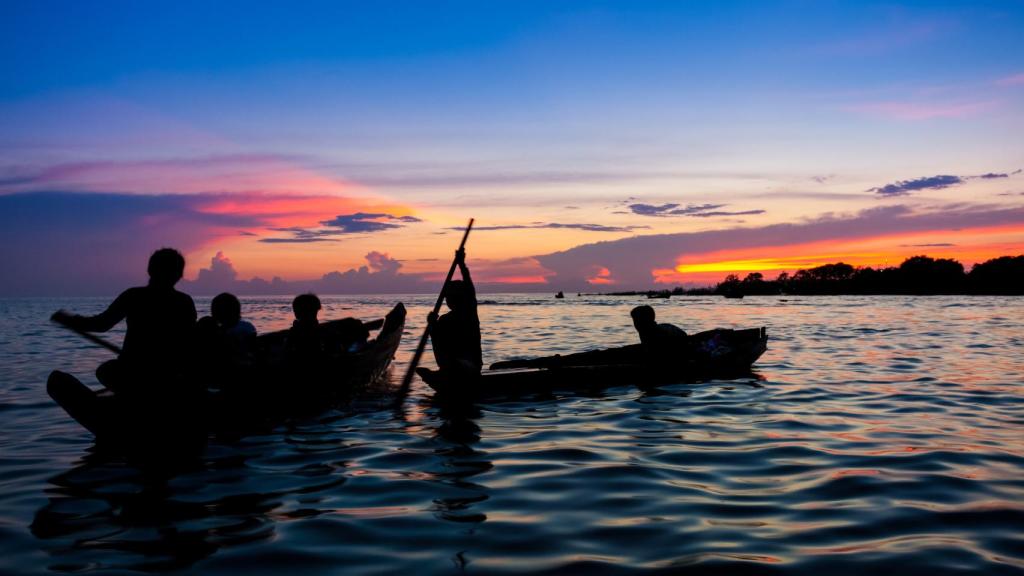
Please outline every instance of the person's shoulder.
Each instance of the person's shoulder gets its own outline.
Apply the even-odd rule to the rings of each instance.
[[[184,303],[186,302],[194,307],[194,301],[191,295],[176,289],[174,289],[174,297],[181,302]]]
[[[135,298],[148,293],[150,287],[146,286],[138,286],[134,287],[131,287],[123,291],[118,297],[118,299],[125,298]]]
[[[149,293],[148,286],[135,286],[127,289],[120,293],[111,305],[115,307],[126,307],[129,309],[133,309],[138,306],[143,302],[147,301]]]
[[[237,322],[235,330],[240,334],[245,335],[256,335],[257,331],[255,327],[252,323],[244,319]]]
[[[186,300],[191,301],[193,300],[192,296],[187,293],[182,291],[175,288],[173,291],[176,296],[177,297],[181,299],[188,299]]]
[[[435,323],[435,327],[440,328],[446,328],[452,325],[452,323],[457,321],[454,312],[450,311],[446,313],[439,316]]]
[[[659,324],[659,328],[664,332],[676,335],[686,336],[686,332],[682,329],[672,324],[668,323]]]

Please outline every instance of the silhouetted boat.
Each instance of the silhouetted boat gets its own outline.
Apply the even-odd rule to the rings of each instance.
[[[209,431],[234,431],[272,420],[313,411],[322,411],[361,388],[378,380],[384,375],[401,341],[406,313],[404,306],[399,302],[381,323],[373,322],[369,326],[381,325],[381,332],[359,352],[328,356],[318,365],[297,372],[284,361],[285,332],[262,335],[258,347],[261,354],[254,369],[235,382],[224,382],[218,391],[208,392],[203,387],[184,381],[170,391],[139,400],[122,398],[108,391],[95,392],[71,375],[60,371],[51,372],[47,385],[48,393],[68,414],[96,436],[98,441],[136,446],[174,448],[203,443]],[[328,332],[335,322],[324,322],[321,326]]]
[[[672,293],[665,291],[661,292],[647,292],[647,298],[652,299],[666,299],[670,298],[671,294]]]
[[[766,328],[740,330],[712,330],[692,335],[678,357],[652,362],[647,349],[639,344],[566,355],[496,362],[474,382],[454,382],[438,371],[421,368],[416,371],[428,385],[440,394],[458,397],[480,397],[511,396],[556,390],[588,389],[627,384],[654,384],[728,378],[749,375],[751,366],[767,349]]]
[[[560,299],[564,298],[564,293],[561,291],[559,291],[555,296],[555,298]]]

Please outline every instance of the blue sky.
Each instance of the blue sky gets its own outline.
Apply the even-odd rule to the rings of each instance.
[[[344,197],[353,210],[417,216],[423,224],[346,239],[346,249],[259,243],[276,225],[258,222],[235,238],[220,230],[188,238],[191,274],[220,251],[231,256],[242,275],[308,277],[358,266],[369,251],[385,252],[425,274],[415,263],[447,251],[443,232],[472,215],[497,227],[546,224],[605,225],[629,231],[600,233],[584,227],[509,228],[492,232],[473,244],[483,265],[506,271],[508,263],[639,233],[684,234],[735,228],[754,228],[872,209],[882,201],[868,190],[916,178],[1006,173],[999,181],[965,178],[961,187],[923,189],[897,201],[922,212],[967,199],[1003,208],[1019,205],[1024,109],[1024,2],[532,2],[246,3],[24,2],[0,6],[0,49],[12,56],[0,62],[0,194],[93,193],[100,205],[120,195],[240,195],[253,205],[269,194]],[[622,208],[632,203],[721,204],[750,217],[650,218]],[[293,213],[288,225],[315,226],[341,214]],[[12,239],[6,259],[36,247],[31,235]],[[558,276],[534,261],[510,278]]]

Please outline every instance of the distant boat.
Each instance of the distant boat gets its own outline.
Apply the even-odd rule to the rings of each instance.
[[[661,292],[647,292],[647,298],[654,299],[667,299],[671,297],[671,293],[667,291]]]
[[[555,296],[555,298],[560,299],[564,298],[564,293],[561,291],[559,291]]]

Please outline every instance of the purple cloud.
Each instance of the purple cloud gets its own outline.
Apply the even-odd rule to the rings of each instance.
[[[276,237],[262,238],[258,242],[267,243],[296,243],[333,242],[338,240],[331,236],[351,234],[364,234],[400,228],[405,224],[422,222],[422,220],[413,216],[396,216],[385,213],[359,213],[339,215],[332,219],[319,222],[324,228],[307,228],[297,227],[271,228],[270,231],[290,233],[291,237]]]
[[[636,214],[648,216],[654,216],[663,215],[667,212],[678,207],[680,204],[672,203],[668,203],[661,205],[654,205],[638,203],[628,205],[630,210],[630,211]]]
[[[0,277],[0,295],[112,295],[127,286],[144,283],[146,279],[145,263],[152,251],[163,246],[173,246],[187,253],[208,243],[226,231],[264,226],[259,216],[204,212],[202,202],[210,200],[190,195],[142,195],[95,193],[46,192],[0,195],[0,267],[4,272]]]
[[[344,271],[329,272],[316,279],[287,281],[277,277],[269,281],[256,277],[246,280],[239,279],[238,274],[230,260],[219,251],[211,260],[210,267],[200,269],[196,281],[183,280],[180,289],[195,295],[211,295],[226,291],[240,295],[293,294],[308,292],[323,294],[380,293],[414,293],[437,288],[431,283],[423,280],[420,276],[401,273],[401,262],[380,251],[371,251],[365,255],[366,265]]]
[[[38,191],[42,189],[58,187],[64,190],[73,189],[87,190],[106,183],[128,180],[133,182],[146,181],[165,191],[168,179],[177,179],[177,175],[218,175],[227,172],[250,172],[255,170],[264,171],[269,166],[278,168],[298,165],[310,159],[298,156],[281,154],[216,154],[201,156],[158,158],[135,160],[105,160],[57,163],[41,166],[23,166],[7,167],[5,175],[0,176],[0,190],[16,192]]]
[[[639,203],[635,203],[628,206],[632,213],[645,216],[685,216],[701,218],[763,214],[766,210],[724,211],[718,209],[727,206],[726,204],[710,204],[688,205],[682,208],[677,203],[668,203],[660,205],[654,205]]]
[[[403,226],[392,222],[413,223],[422,221],[420,219],[410,216],[398,217],[384,213],[367,213],[359,212],[351,214],[339,215],[330,220],[321,221],[322,225],[331,229],[334,234],[353,234],[374,232],[398,228]]]
[[[884,197],[891,197],[907,195],[915,191],[931,189],[943,189],[964,183],[964,179],[958,176],[950,175],[937,175],[937,176],[917,178],[917,179],[899,181],[880,187],[872,188],[867,191],[874,192]]]
[[[636,230],[650,228],[647,226],[614,226],[586,223],[553,223],[535,222],[528,224],[500,225],[474,227],[473,231],[488,231],[522,229],[575,229],[593,232],[628,232]],[[460,231],[464,229],[460,227],[447,228],[453,231]]]
[[[762,209],[753,209],[755,210],[735,211],[719,211],[699,212],[686,215],[701,218],[713,217],[730,216],[753,215],[763,214],[767,212]]]
[[[647,235],[582,245],[563,251],[536,256],[537,261],[552,274],[548,281],[564,290],[586,290],[589,286],[586,280],[597,267],[608,268],[618,287],[625,289],[648,288],[652,282],[652,270],[672,267],[681,255],[763,246],[785,246],[825,240],[847,240],[907,232],[949,230],[951,234],[960,229],[1019,223],[1024,221],[1024,207],[1003,208],[994,206],[954,204],[934,207],[930,212],[915,213],[909,207],[901,205],[872,208],[849,216],[828,215],[796,223],[775,224],[767,226],[672,234]]]

